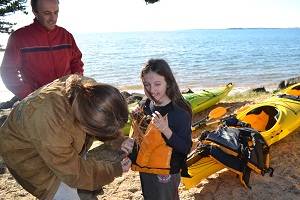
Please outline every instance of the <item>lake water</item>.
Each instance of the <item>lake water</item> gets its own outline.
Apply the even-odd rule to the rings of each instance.
[[[77,43],[83,54],[83,60],[85,64],[85,75],[90,76],[101,82],[109,83],[123,90],[130,90],[141,89],[141,83],[139,78],[139,74],[142,66],[149,58],[162,58],[168,61],[172,69],[181,88],[184,89],[188,87],[198,89],[216,87],[231,82],[239,89],[246,89],[264,86],[267,88],[276,88],[280,81],[293,77],[300,76],[300,29],[224,29],[222,30],[191,30],[167,32],[145,32],[123,33],[104,33],[74,34]],[[0,88],[1,96],[0,101],[11,97],[11,95],[5,88],[0,80]],[[2,60],[3,52],[0,52],[0,60]]]

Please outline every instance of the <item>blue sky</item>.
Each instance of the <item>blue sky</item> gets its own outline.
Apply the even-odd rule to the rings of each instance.
[[[157,31],[204,28],[255,28],[259,27],[274,28],[300,27],[300,0],[161,0],[154,4],[150,4],[146,5],[144,0],[88,0],[84,1],[74,0],[60,0],[60,10],[58,24],[66,28],[72,32],[112,32],[135,31]],[[16,28],[32,22],[33,15],[29,9],[29,15],[26,16],[18,14],[14,16],[18,24]],[[29,1],[28,0],[28,7],[30,10]]]

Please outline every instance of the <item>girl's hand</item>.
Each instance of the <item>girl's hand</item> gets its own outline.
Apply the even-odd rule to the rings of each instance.
[[[131,111],[133,114],[137,113],[142,112],[142,108],[138,105],[136,105],[134,109]]]
[[[144,112],[143,111],[141,107],[137,105],[131,112],[130,114],[133,119],[138,120],[140,115],[142,115],[140,114]]]
[[[164,117],[157,111],[156,111],[151,115],[153,116],[152,120],[154,124],[167,138],[168,139],[172,136],[172,132],[170,128],[169,128],[167,115],[164,116]]]
[[[126,156],[130,154],[132,151],[134,144],[134,139],[130,138],[127,138],[126,141],[125,139],[121,145],[121,149],[126,155]]]
[[[125,172],[129,171],[130,168],[132,163],[130,159],[127,157],[126,157],[121,161],[122,171]]]

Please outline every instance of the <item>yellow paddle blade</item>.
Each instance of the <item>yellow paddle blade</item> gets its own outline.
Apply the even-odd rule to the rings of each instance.
[[[200,128],[201,126],[206,124],[206,126],[208,122],[213,119],[217,119],[220,118],[226,114],[227,110],[226,108],[222,107],[218,107],[210,111],[207,117],[196,122],[192,124],[192,131],[194,131]],[[217,123],[220,121],[216,121],[213,123]]]
[[[209,112],[208,117],[210,119],[215,119],[219,118],[223,116],[227,113],[227,109],[223,107],[218,107],[214,109]]]

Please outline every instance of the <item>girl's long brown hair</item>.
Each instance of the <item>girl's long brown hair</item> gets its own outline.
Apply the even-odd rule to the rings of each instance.
[[[190,104],[185,100],[181,93],[175,78],[169,65],[165,60],[161,59],[150,59],[144,66],[141,72],[141,79],[143,80],[144,75],[150,72],[154,72],[164,77],[167,84],[167,88],[166,93],[173,103],[187,111],[190,115],[191,116],[192,116],[192,112]]]

